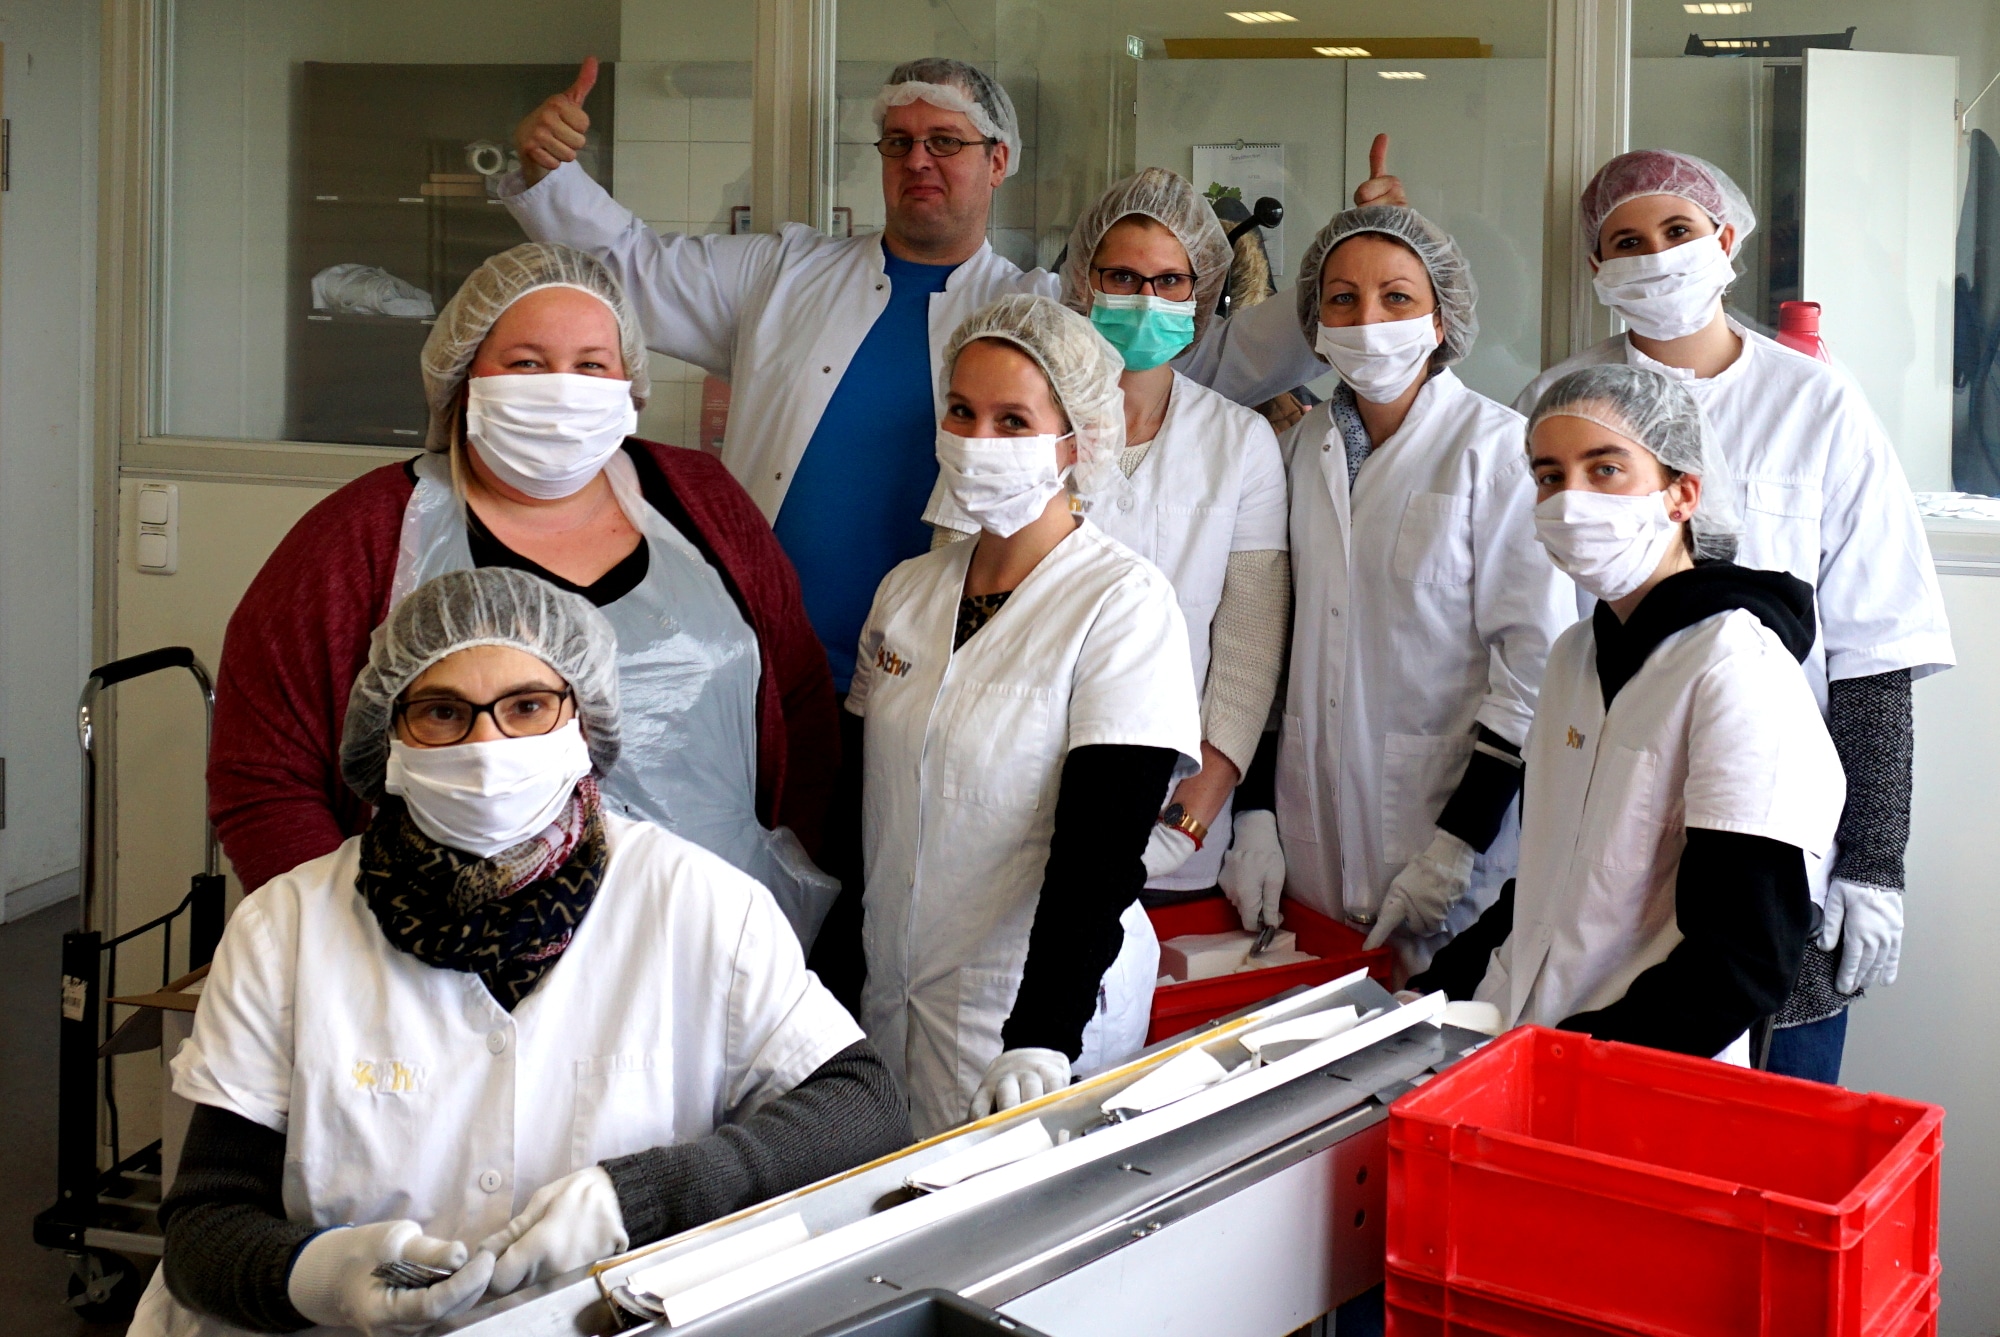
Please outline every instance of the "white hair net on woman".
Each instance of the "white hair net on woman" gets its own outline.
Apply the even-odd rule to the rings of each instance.
[[[1382,234],[1402,243],[1420,259],[1430,279],[1443,327],[1441,344],[1435,360],[1439,367],[1459,362],[1469,354],[1479,332],[1475,313],[1477,291],[1467,260],[1452,237],[1411,208],[1391,205],[1370,205],[1341,212],[1327,224],[1307,247],[1299,270],[1296,289],[1298,315],[1308,344],[1314,343],[1319,322],[1321,273],[1327,256],[1344,241],[1364,233]]]
[[[1599,169],[1581,194],[1579,221],[1594,254],[1599,253],[1601,228],[1611,213],[1628,200],[1651,195],[1670,195],[1687,200],[1704,211],[1718,230],[1732,224],[1735,230],[1732,257],[1756,227],[1757,220],[1746,195],[1720,168],[1694,155],[1664,150],[1636,150],[1616,156]]]
[[[982,339],[1000,340],[1019,348],[1034,361],[1048,381],[1053,396],[1075,435],[1077,462],[1072,479],[1076,491],[1086,497],[1101,490],[1119,475],[1118,460],[1125,443],[1124,402],[1120,382],[1124,360],[1086,319],[1045,296],[1022,293],[1003,296],[961,323],[944,348],[940,381],[948,393],[958,357],[967,345]]]
[[[597,258],[559,244],[528,242],[491,257],[474,270],[438,314],[422,350],[420,364],[430,414],[425,449],[441,452],[449,447],[458,394],[478,348],[505,310],[532,292],[551,287],[575,288],[603,301],[618,321],[620,348],[635,407],[643,408],[650,394],[649,360],[642,328],[617,279]]]
[[[1006,177],[1012,177],[1021,167],[1021,138],[1016,110],[1004,87],[977,66],[951,58],[931,57],[903,63],[893,70],[873,105],[873,121],[879,136],[889,108],[919,101],[967,116],[982,136],[1007,144],[1009,151]]]
[[[340,750],[341,773],[348,786],[365,801],[378,802],[383,790],[397,699],[422,672],[452,653],[475,646],[496,645],[522,650],[548,665],[570,685],[595,772],[603,776],[615,763],[621,750],[616,635],[607,620],[586,598],[561,590],[538,577],[511,568],[485,567],[448,572],[420,585],[392,609],[387,619],[371,635],[369,658],[350,691]]]
[[[1697,402],[1682,383],[1649,368],[1615,364],[1582,368],[1560,378],[1545,391],[1529,415],[1528,434],[1545,418],[1564,416],[1588,420],[1644,447],[1669,470],[1702,478],[1704,486],[1691,525],[1696,558],[1733,559],[1742,527],[1733,487]]]
[[[1171,231],[1186,252],[1195,278],[1195,336],[1198,343],[1213,316],[1228,279],[1233,256],[1225,231],[1209,201],[1185,178],[1165,168],[1148,168],[1111,186],[1078,220],[1070,237],[1061,276],[1063,304],[1086,315],[1093,304],[1091,273],[1097,249],[1113,226],[1125,218],[1137,216],[1153,220]]]

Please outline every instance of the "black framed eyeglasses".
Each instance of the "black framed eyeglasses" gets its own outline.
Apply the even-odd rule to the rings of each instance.
[[[480,715],[490,715],[502,735],[512,738],[539,736],[554,731],[561,719],[563,702],[574,699],[573,688],[539,689],[511,693],[481,704],[450,696],[432,696],[394,703],[394,717],[402,723],[413,740],[423,746],[451,746],[464,740],[473,730]]]
[[[1092,266],[1092,270],[1102,290],[1109,295],[1134,296],[1150,286],[1153,295],[1168,301],[1192,300],[1197,276],[1183,272],[1171,272],[1148,276],[1124,268]]]
[[[921,143],[931,157],[940,158],[955,156],[969,145],[990,145],[1002,142],[991,138],[965,139],[949,135],[938,134],[920,138],[903,135],[888,135],[874,142],[879,154],[886,158],[899,159],[907,156],[917,144]]]

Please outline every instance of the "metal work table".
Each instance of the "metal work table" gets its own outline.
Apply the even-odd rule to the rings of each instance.
[[[879,1305],[901,1293],[933,1287],[950,1289],[1056,1337],[1176,1333],[1281,1337],[1379,1282],[1383,1244],[1387,1104],[1428,1073],[1454,1061],[1486,1037],[1421,1022],[1407,1030],[1104,1159],[1091,1161],[874,1246],[672,1329],[696,1337],[808,1334]],[[486,1337],[574,1337],[615,1332],[621,1319],[604,1294],[679,1246],[672,1246],[607,1266],[600,1279],[582,1271],[483,1307],[441,1329]],[[744,1229],[783,1210],[800,1212],[815,1232],[876,1214],[912,1198],[901,1182],[911,1169],[959,1148],[933,1144],[734,1219]],[[1038,1109],[1045,1124],[1082,1129],[1095,1119],[1098,1093]],[[1363,978],[1330,997],[1368,1010],[1394,1004],[1378,983]]]

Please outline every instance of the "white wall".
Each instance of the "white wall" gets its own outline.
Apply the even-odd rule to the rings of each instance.
[[[78,774],[73,711],[89,655],[90,462],[97,100],[97,5],[70,0],[0,4],[0,42],[5,42],[4,109],[12,134],[12,188],[0,197],[0,754],[7,758],[7,823],[0,835],[0,894],[39,889],[0,903],[0,920],[39,908],[35,902],[67,886],[50,882],[76,867]]]
[[[1992,797],[2000,759],[2000,579],[1989,576],[1945,576],[1942,583],[1959,660],[1957,668],[1921,681],[1916,688],[1916,765],[1912,840],[1907,863],[1907,929],[1898,982],[1852,1007],[1844,1084],[1932,1101],[1946,1110],[1942,1205],[1943,1337],[1991,1337],[2000,1331],[2000,1120],[2000,1044],[1995,1043],[1994,1018],[2000,1016],[2000,972],[1994,965],[2000,942],[2000,820],[1995,819]]]

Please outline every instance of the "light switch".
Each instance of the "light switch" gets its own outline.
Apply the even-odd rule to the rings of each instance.
[[[136,567],[144,574],[176,574],[178,561],[178,484],[148,481],[139,484],[135,501],[135,513],[139,528],[135,538]]]

